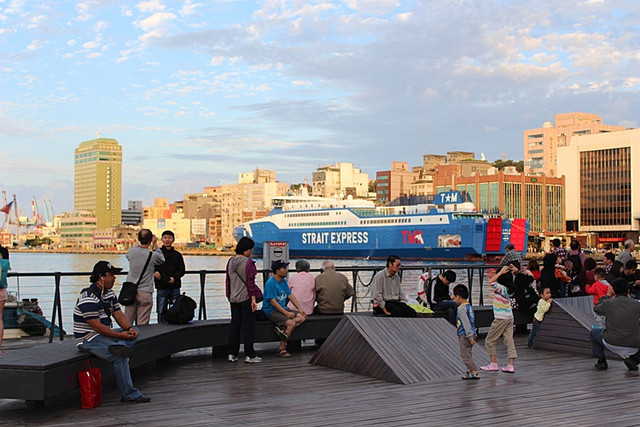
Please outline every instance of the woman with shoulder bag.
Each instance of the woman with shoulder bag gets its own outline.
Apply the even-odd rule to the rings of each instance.
[[[257,303],[262,300],[262,293],[255,282],[257,271],[254,261],[250,258],[254,244],[253,240],[245,236],[238,241],[235,251],[236,255],[228,260],[226,271],[226,294],[230,303],[231,313],[231,320],[228,343],[229,350],[228,361],[233,362],[237,361],[239,351],[241,330],[244,338],[245,363],[258,363],[263,360],[255,354],[254,343],[256,327],[256,317]]]

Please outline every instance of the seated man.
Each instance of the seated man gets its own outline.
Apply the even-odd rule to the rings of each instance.
[[[401,266],[400,258],[394,255],[391,255],[387,258],[386,267],[374,276],[371,284],[374,314],[381,314],[394,317],[416,317],[416,312],[406,304],[407,298],[402,288],[401,278],[399,274]]]
[[[83,289],[74,309],[74,335],[78,349],[84,352],[89,352],[98,357],[113,363],[116,382],[122,402],[145,403],[152,399],[146,396],[133,386],[129,368],[129,357],[134,353],[132,348],[138,337],[138,330],[132,327],[121,310],[115,294],[112,289],[116,279],[115,274],[121,272],[123,268],[117,268],[107,261],[100,261],[94,266],[90,279],[92,284],[88,289]],[[111,315],[124,330],[118,331],[112,329]]]
[[[640,301],[629,297],[629,284],[624,278],[615,279],[607,294],[601,298],[594,308],[595,313],[605,317],[605,328],[593,328],[590,333],[593,356],[598,358],[595,368],[603,370],[608,368],[604,351],[605,347],[623,358],[625,364],[629,370],[637,371],[640,353]]]
[[[450,284],[456,281],[457,275],[453,270],[447,270],[429,281],[428,272],[421,276],[418,283],[424,283],[427,296],[427,300],[432,310],[437,311],[446,312],[447,319],[451,324],[456,325],[456,321],[457,305],[455,301],[451,299]]]
[[[637,263],[635,259],[630,259],[632,260],[627,261],[624,267],[621,277],[627,281],[629,285],[630,296],[640,300],[640,271],[637,270]]]
[[[343,314],[345,301],[356,294],[346,276],[336,272],[335,265],[331,260],[326,260],[322,262],[323,272],[315,278],[316,306],[313,313],[320,314]]]
[[[280,339],[280,344],[277,355],[280,357],[288,357],[292,356],[286,351],[286,344],[294,329],[301,324],[307,319],[307,315],[301,308],[296,298],[291,292],[286,279],[288,272],[287,266],[290,264],[281,260],[273,261],[271,266],[273,275],[264,285],[264,299],[262,308],[267,318],[275,323],[275,331]],[[287,308],[287,297],[292,302],[294,306],[298,311],[292,310]]]

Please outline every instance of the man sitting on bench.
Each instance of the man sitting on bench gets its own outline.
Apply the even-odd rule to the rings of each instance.
[[[434,311],[445,312],[447,319],[452,325],[456,326],[456,320],[457,304],[451,298],[450,284],[455,282],[457,277],[456,273],[452,270],[447,270],[443,273],[438,275],[434,278],[428,279],[428,272],[420,277],[419,282],[425,284],[426,297],[431,309]]]
[[[146,403],[152,399],[143,395],[138,389],[133,386],[129,368],[129,358],[133,353],[132,347],[138,337],[138,330],[132,327],[121,310],[116,295],[112,289],[116,279],[115,274],[121,272],[123,268],[118,268],[106,261],[99,261],[94,267],[90,278],[91,286],[81,291],[74,310],[74,334],[76,345],[80,351],[91,353],[100,358],[113,363],[116,382],[121,396],[121,402]],[[112,329],[111,315],[122,328],[120,332]]]

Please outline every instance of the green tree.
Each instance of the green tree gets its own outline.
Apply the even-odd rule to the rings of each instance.
[[[524,161],[522,160],[518,161],[510,160],[506,160],[498,159],[491,164],[499,170],[504,170],[505,167],[510,166],[515,166],[517,171],[521,173],[524,171]]]

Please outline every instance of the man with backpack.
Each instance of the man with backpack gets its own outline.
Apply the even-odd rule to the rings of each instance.
[[[162,243],[161,250],[165,258],[165,262],[155,267],[154,279],[157,292],[156,297],[156,306],[158,323],[165,323],[164,314],[170,301],[173,303],[180,294],[181,280],[185,273],[185,264],[182,254],[173,247],[175,236],[171,230],[165,230],[162,234],[161,239]]]

